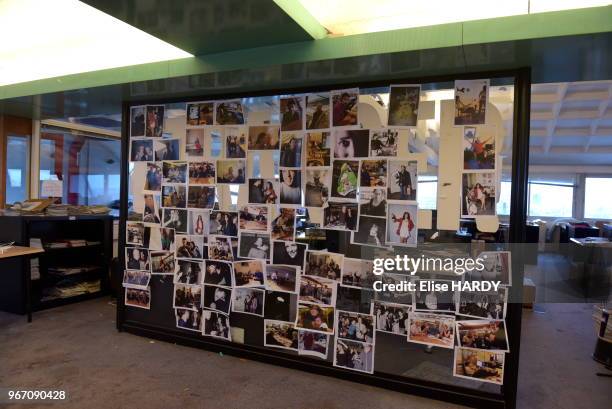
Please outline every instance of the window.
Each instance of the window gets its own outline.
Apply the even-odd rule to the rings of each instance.
[[[572,217],[574,187],[570,185],[546,183],[541,183],[529,182],[529,216],[554,217]]]
[[[585,180],[585,191],[584,214],[584,218],[612,219],[612,178],[596,177],[587,177]]]
[[[500,215],[509,215],[510,213],[511,184],[511,182],[506,181],[502,181],[500,188],[500,194],[499,199],[497,205],[497,213]]]
[[[420,209],[426,209],[435,210],[437,206],[437,176],[424,176],[418,176],[418,186],[417,190],[418,204]]]
[[[6,157],[6,170],[7,174],[6,179],[5,194],[5,202],[11,204],[15,202],[21,202],[29,198],[29,138],[25,136],[19,136],[9,135],[7,140]]]
[[[51,128],[44,128],[41,133],[40,152],[40,180],[63,180],[63,203],[79,205],[110,205],[115,201],[119,200],[120,192],[120,174],[121,144],[119,140],[80,134],[75,134],[68,131]]]

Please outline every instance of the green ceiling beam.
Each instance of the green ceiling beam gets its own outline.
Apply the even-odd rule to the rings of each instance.
[[[327,37],[328,32],[303,6],[298,0],[274,0],[274,2],[315,40],[319,40]]]
[[[277,65],[407,51],[499,42],[608,32],[612,32],[612,6],[600,7],[466,22],[339,37],[328,37],[320,40],[291,43],[205,55],[198,57],[97,71],[28,82],[0,87],[0,99],[41,94],[108,85],[123,84],[133,82],[234,70],[246,67],[257,68]]]

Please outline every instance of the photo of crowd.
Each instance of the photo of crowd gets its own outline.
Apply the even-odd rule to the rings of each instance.
[[[240,100],[228,100],[216,103],[216,114],[215,118],[218,125],[244,125],[245,121],[243,109],[242,104]]]
[[[341,254],[319,251],[312,251],[310,250],[306,252],[306,260],[304,266],[304,274],[312,276],[316,276],[326,278],[333,280],[339,280],[341,275],[341,270],[343,262],[343,255]]]
[[[455,319],[454,315],[435,314],[414,312],[409,315],[409,320],[410,324],[408,334],[408,341],[411,342],[451,349],[454,348],[454,343],[455,337],[454,333],[455,329]]]
[[[149,271],[125,270],[123,277],[123,286],[127,288],[146,289],[149,284],[151,274]]]
[[[349,258],[345,257],[343,260],[343,264],[341,270],[341,284],[345,286],[368,289],[372,289],[372,284],[379,278],[372,273],[373,267],[373,261],[368,260]]]
[[[388,303],[377,301],[372,302],[372,308],[371,313],[375,316],[376,322],[376,330],[393,334],[406,336],[410,324],[408,318],[412,307],[405,305]]]
[[[215,183],[215,178],[216,174],[215,169],[215,163],[208,161],[199,161],[197,162],[189,162],[189,184],[200,185],[211,185]]]
[[[473,292],[463,291],[459,292],[458,301],[456,307],[456,313],[463,316],[478,318],[484,318],[498,320],[505,318],[507,299],[507,288],[501,288],[500,291],[482,292]]]
[[[360,187],[372,187],[385,188],[387,181],[387,160],[362,160],[360,167]]]
[[[178,283],[174,285],[174,291],[173,308],[180,308],[188,309],[196,311],[201,308],[202,302],[202,286],[198,285],[194,285],[182,284]]]
[[[162,173],[163,177],[162,182],[166,184],[183,184],[187,183],[188,166],[187,162],[181,161],[171,161],[167,160],[162,163]]]
[[[334,366],[361,372],[373,373],[374,367],[374,344],[366,343],[344,339],[336,339],[334,362]]]
[[[336,305],[336,281],[320,277],[302,275],[300,276],[299,297],[299,302],[306,303],[315,303],[325,305]]]
[[[502,352],[489,351],[458,347],[455,350],[455,362],[453,375],[458,377],[501,385],[503,384],[505,354]]]
[[[125,296],[124,303],[126,306],[130,306],[145,309],[150,309],[151,294],[149,288],[144,289],[132,288],[125,288]]]
[[[274,291],[284,291],[296,293],[298,289],[299,268],[297,266],[269,264],[265,266],[265,274],[264,281],[266,289]]]
[[[337,329],[336,334],[337,338],[339,338],[362,342],[373,343],[375,338],[374,327],[374,316],[369,314],[365,314],[343,311],[338,310],[336,320]]]
[[[188,199],[187,206],[188,208],[205,209],[213,209],[215,202],[215,186],[191,186],[190,184],[188,191]]]
[[[504,320],[471,320],[469,321],[457,321],[456,326],[458,345],[461,347],[509,352],[508,340]]]

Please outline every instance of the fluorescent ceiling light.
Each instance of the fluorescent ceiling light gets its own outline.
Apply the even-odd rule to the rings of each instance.
[[[0,86],[72,74],[133,65],[191,57],[192,55],[153,36],[77,0],[0,0]]]
[[[610,0],[517,0],[503,1],[481,0],[323,0],[299,0],[303,7],[307,9],[317,21],[334,35],[347,35],[435,25],[456,22],[493,18],[541,12],[599,6],[610,4]]]

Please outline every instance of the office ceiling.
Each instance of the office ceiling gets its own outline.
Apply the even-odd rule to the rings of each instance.
[[[272,0],[176,0],[168,1],[146,0],[81,0],[84,2],[127,23],[194,55],[199,55],[287,43],[311,40],[311,36]]]

